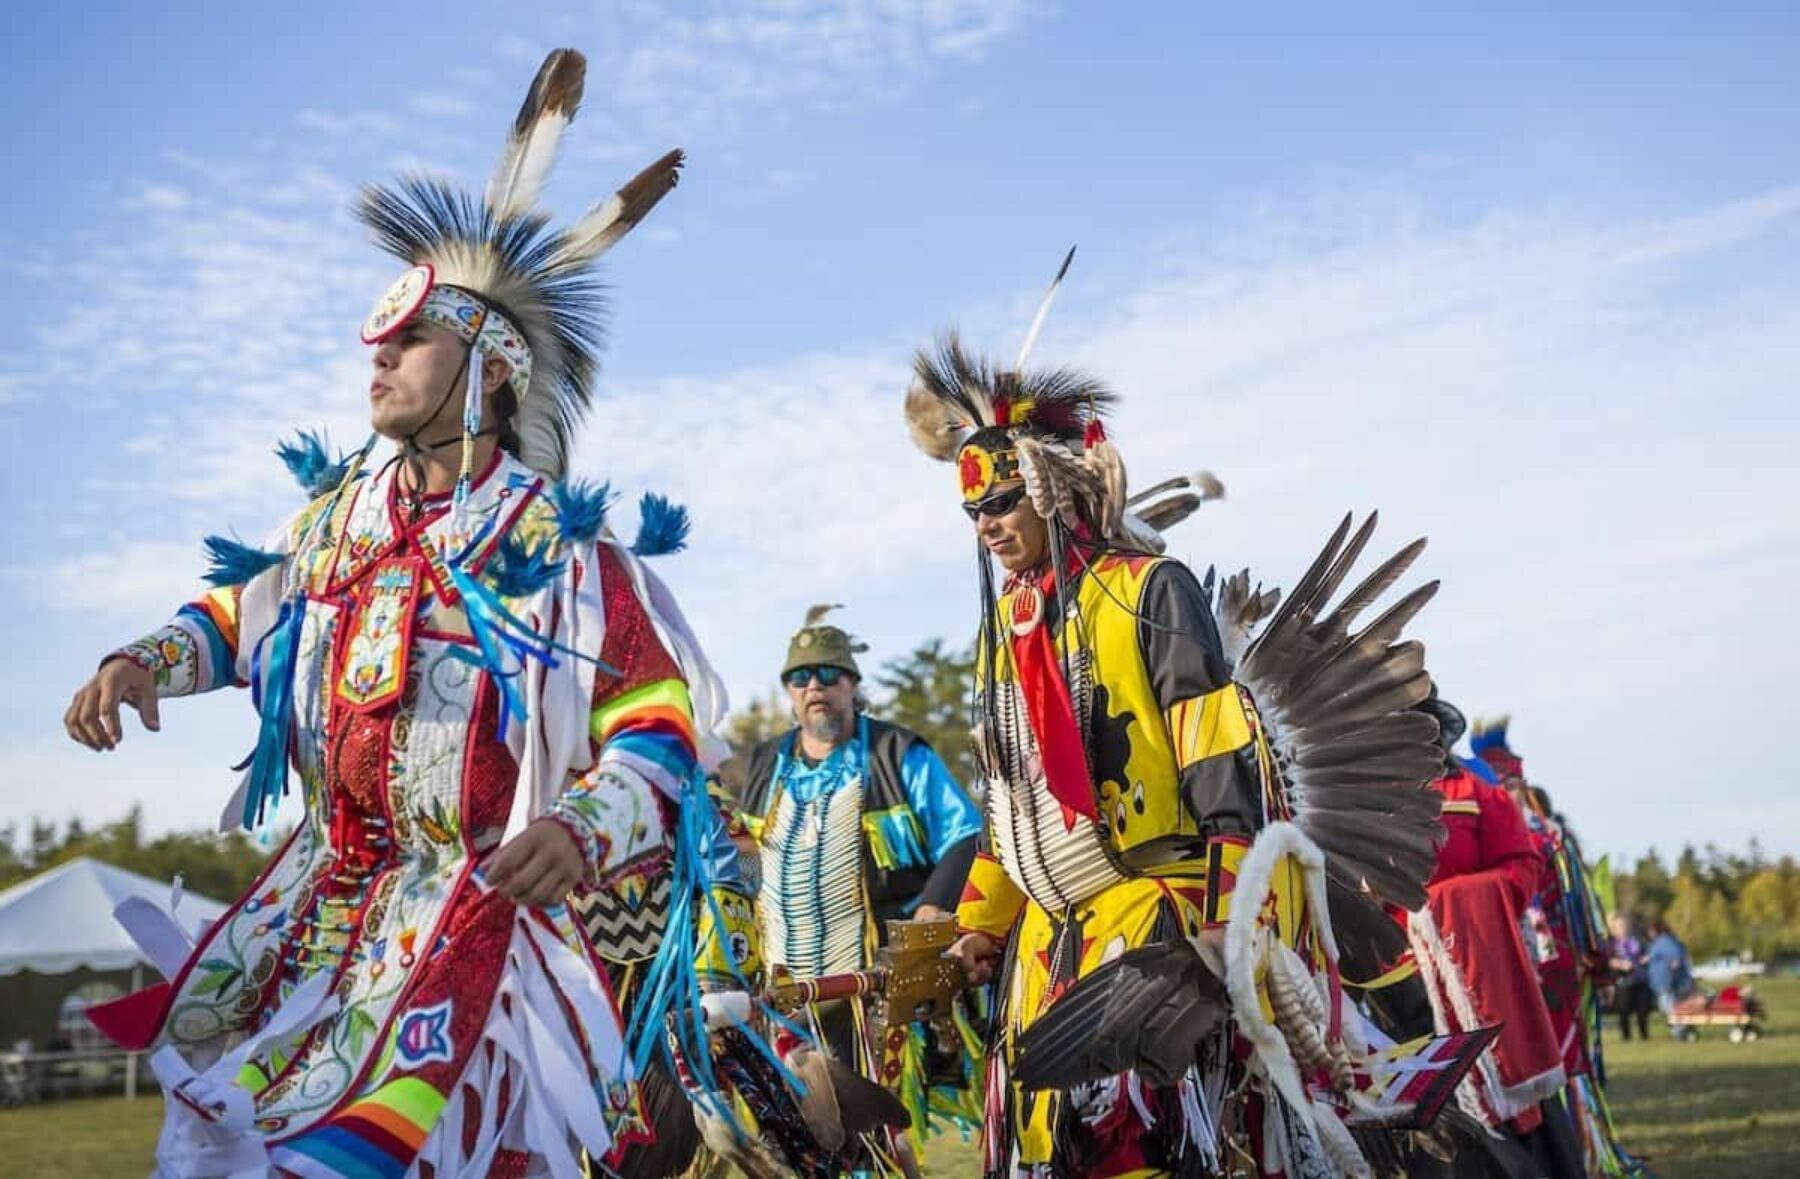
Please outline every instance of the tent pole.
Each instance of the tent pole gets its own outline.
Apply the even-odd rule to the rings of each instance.
[[[127,1101],[135,1100],[137,1093],[137,1053],[127,1052],[125,1079],[125,1096]],[[133,964],[131,985],[133,993],[141,989],[141,964]]]

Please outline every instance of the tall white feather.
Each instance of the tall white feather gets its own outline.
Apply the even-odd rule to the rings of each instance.
[[[1060,285],[1072,262],[1076,247],[1071,246],[1041,303],[1022,345],[1014,371],[1022,373],[1044,324]]]
[[[556,159],[562,135],[578,110],[585,81],[585,57],[576,50],[558,49],[546,57],[519,112],[485,193],[485,203],[498,219],[527,213],[534,207]]]

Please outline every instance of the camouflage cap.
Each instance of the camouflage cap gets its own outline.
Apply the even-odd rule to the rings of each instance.
[[[839,606],[833,604],[819,604],[809,609],[802,627],[791,639],[782,672],[784,676],[795,668],[809,666],[828,666],[838,668],[861,680],[862,674],[855,658],[856,654],[867,651],[868,647],[840,628],[821,622],[825,615]]]

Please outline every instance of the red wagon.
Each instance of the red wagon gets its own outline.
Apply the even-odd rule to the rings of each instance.
[[[1758,1038],[1767,1012],[1753,988],[1734,986],[1723,987],[1716,995],[1703,990],[1685,999],[1677,1001],[1669,1015],[1669,1021],[1677,1038],[1686,1041],[1697,1040],[1703,1027],[1726,1027],[1727,1038],[1734,1043]]]

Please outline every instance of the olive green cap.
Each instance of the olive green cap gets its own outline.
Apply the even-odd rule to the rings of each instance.
[[[782,672],[783,676],[798,667],[813,666],[828,666],[838,668],[861,680],[862,674],[855,658],[856,654],[867,651],[868,647],[840,628],[822,622],[825,615],[839,606],[833,604],[819,604],[809,609],[802,627],[791,639]]]

